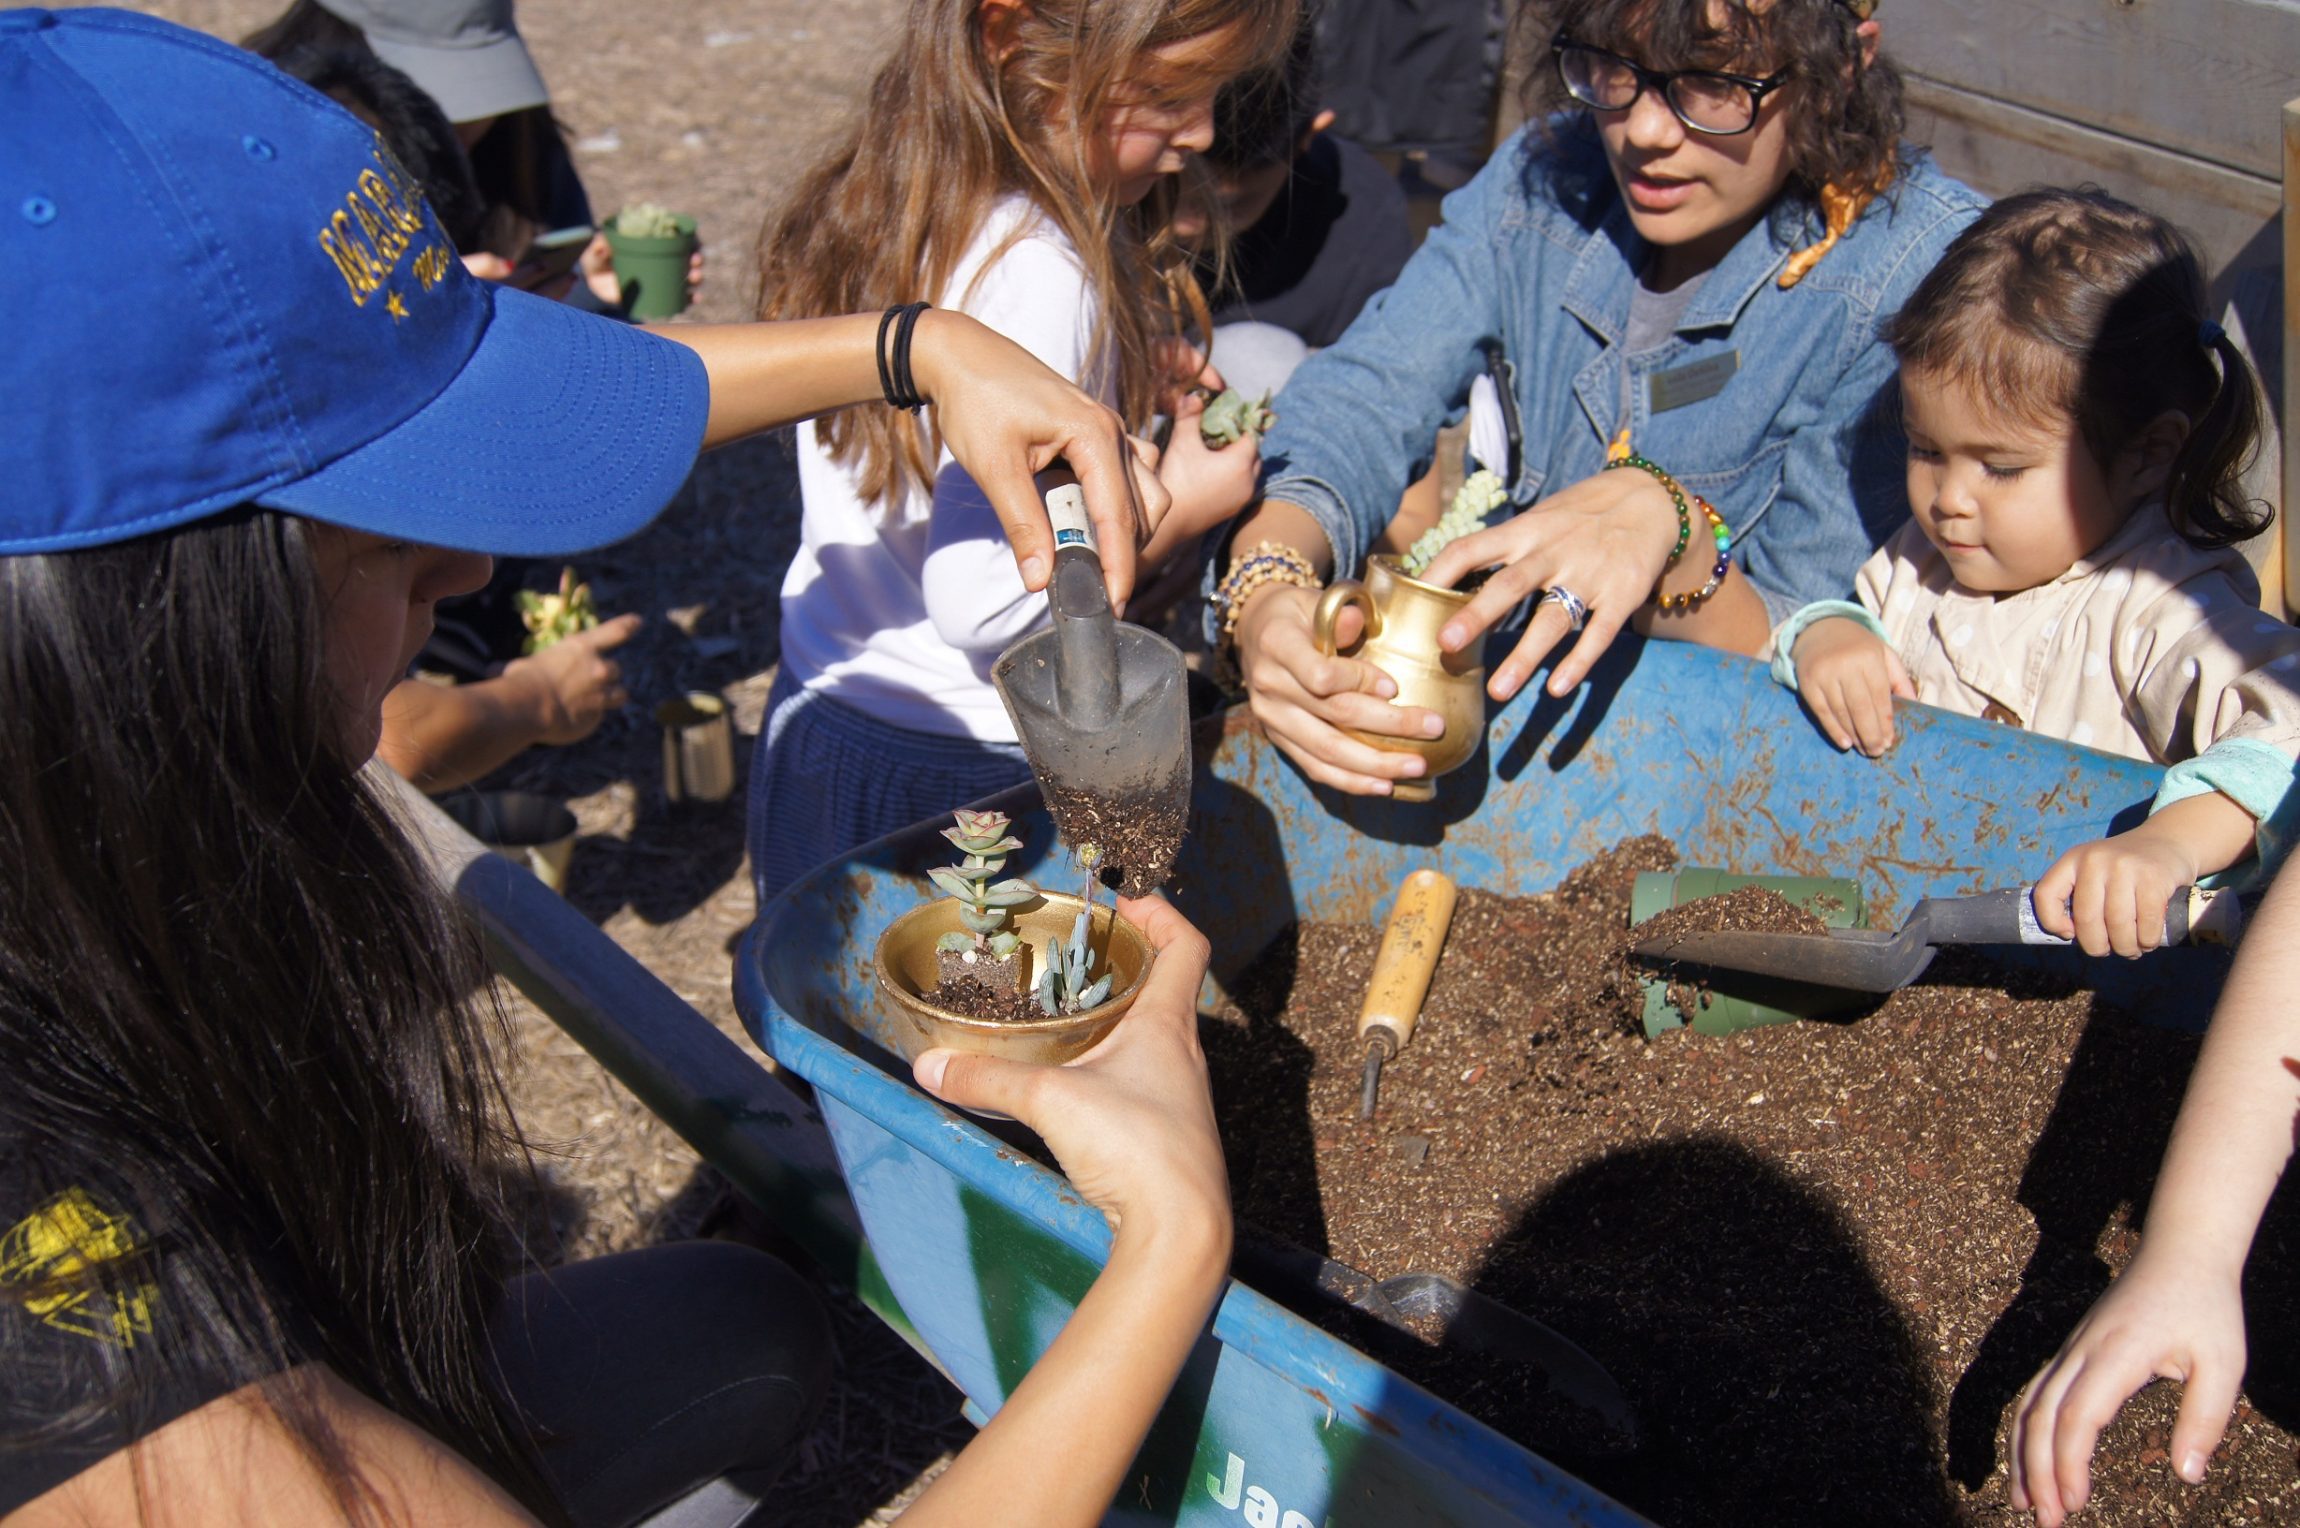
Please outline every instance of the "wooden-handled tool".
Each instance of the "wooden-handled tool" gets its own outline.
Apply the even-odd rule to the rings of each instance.
[[[1409,874],[1399,888],[1380,946],[1356,1031],[1366,1050],[1360,1120],[1370,1120],[1375,1112],[1381,1066],[1410,1041],[1453,915],[1458,892],[1454,882],[1442,872],[1426,868]]]

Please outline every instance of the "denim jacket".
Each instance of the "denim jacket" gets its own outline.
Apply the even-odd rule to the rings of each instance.
[[[1520,507],[1601,471],[1608,443],[1627,422],[1637,449],[1715,505],[1731,529],[1737,559],[1778,622],[1810,600],[1844,596],[1864,558],[1906,518],[1901,425],[1888,387],[1895,361],[1877,332],[1986,201],[1918,155],[1794,289],[1775,282],[1787,254],[1821,236],[1818,217],[1769,214],[1738,241],[1695,293],[1668,339],[1639,355],[1622,353],[1636,276],[1647,255],[1608,172],[1596,132],[1585,116],[1524,129],[1443,206],[1444,218],[1388,291],[1375,298],[1336,344],[1305,361],[1273,404],[1279,423],[1262,444],[1265,496],[1302,505],[1325,529],[1338,571],[1354,570],[1395,511],[1402,489],[1429,467],[1439,426],[1459,419],[1492,346],[1510,362],[1525,447],[1510,497]],[[1729,371],[1718,391],[1684,402],[1701,379]],[[1629,368],[1631,411],[1623,418],[1623,367]]]

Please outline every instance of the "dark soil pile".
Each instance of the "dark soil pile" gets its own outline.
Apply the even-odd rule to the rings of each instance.
[[[978,980],[965,979],[937,984],[935,989],[925,995],[927,1001],[966,1017],[1004,1023],[1032,1022],[1046,1017],[1035,1002],[1014,991],[996,989]]]
[[[1824,936],[1828,926],[1820,919],[1775,892],[1761,887],[1744,887],[1719,895],[1702,898],[1665,910],[1633,928],[1636,941],[1667,942],[1692,934],[1714,932],[1764,932]]]
[[[1626,1389],[1646,1435],[1635,1455],[1607,1457],[1491,1365],[1393,1338],[1375,1354],[1667,1524],[2017,1523],[1998,1462],[2010,1403],[2125,1260],[2198,1040],[2140,1024],[2079,993],[1945,951],[1923,981],[1846,1024],[1792,1023],[1717,1039],[1682,1030],[1648,1043],[1635,1028],[1637,980],[1620,959],[1635,871],[1670,868],[1668,844],[1639,838],[1529,899],[1465,891],[1413,1043],[1385,1066],[1376,1120],[1356,1119],[1363,1056],[1353,1031],[1380,933],[1373,927],[1307,924],[1281,935],[1203,1027],[1241,1222],[1383,1279],[1410,1271],[1445,1274],[1551,1325],[1586,1348]],[[2300,1522],[2293,1431],[2300,1406],[2300,1220],[2286,1193],[2263,1226],[2246,1292],[2254,1361],[2245,1405],[2203,1488],[2181,1486],[2164,1461],[2175,1396],[2146,1394],[2104,1434],[2087,1521],[2115,1524]]]

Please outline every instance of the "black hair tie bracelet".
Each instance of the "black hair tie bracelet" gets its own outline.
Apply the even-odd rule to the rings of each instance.
[[[931,307],[931,303],[920,301],[888,307],[882,315],[876,349],[883,396],[889,406],[915,413],[928,402],[918,391],[910,363],[911,346],[919,316]],[[889,328],[894,332],[891,351],[888,342]]]

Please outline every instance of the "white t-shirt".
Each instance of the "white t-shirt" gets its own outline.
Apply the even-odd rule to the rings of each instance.
[[[810,421],[798,431],[798,462],[804,503],[801,543],[782,588],[781,659],[795,680],[889,724],[927,733],[1012,742],[1014,730],[988,676],[999,652],[1048,620],[1044,595],[1025,593],[1007,539],[980,491],[944,450],[933,497],[907,483],[893,502],[872,506],[858,498],[852,473],[829,460]],[[1115,389],[1081,380],[1097,309],[1071,242],[1018,194],[995,204],[936,303],[966,313],[1024,347],[1053,370],[1111,401]]]

